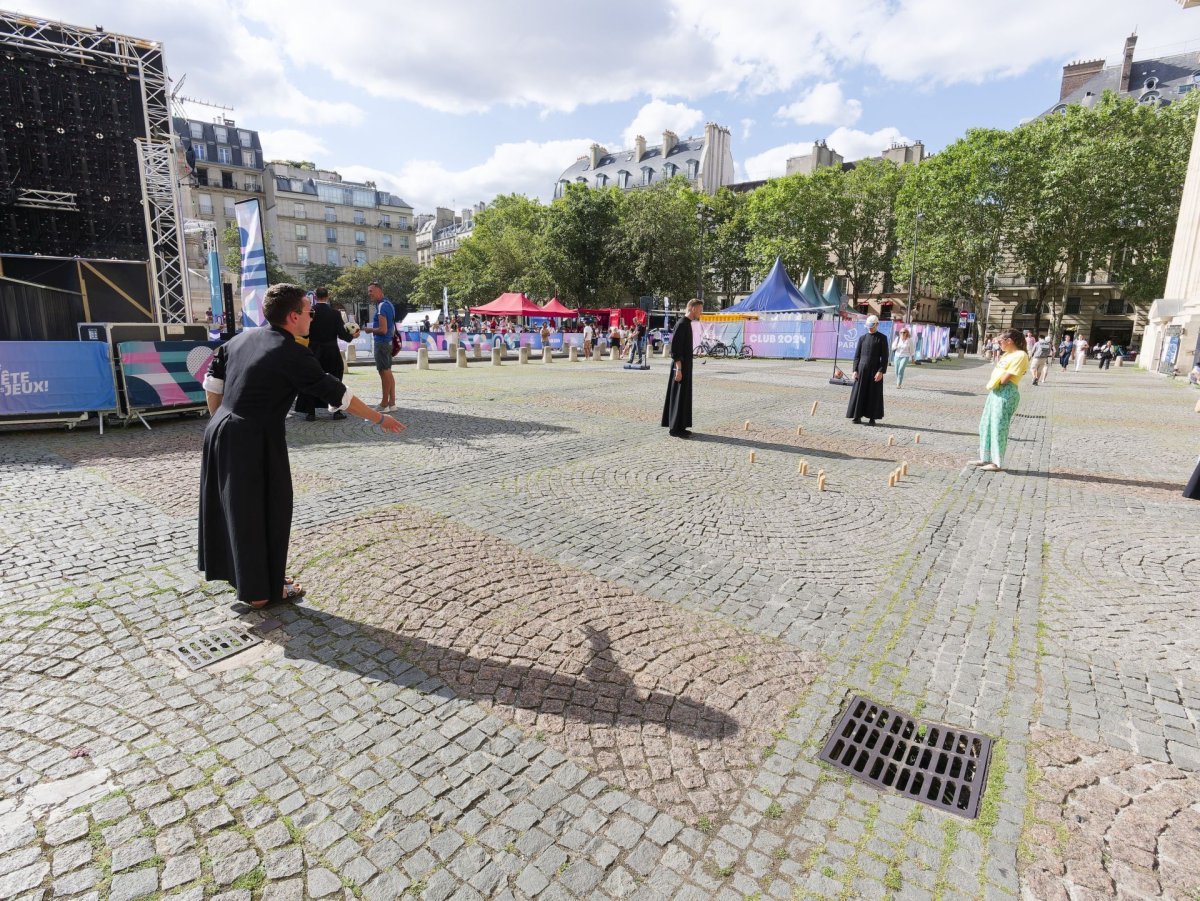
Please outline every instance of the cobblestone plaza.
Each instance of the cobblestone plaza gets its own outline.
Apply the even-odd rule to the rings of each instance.
[[[1049,387],[1024,385],[1004,474],[963,468],[975,454],[986,367],[973,359],[910,368],[903,391],[887,385],[887,417],[874,429],[843,418],[848,389],[828,384],[829,364],[733,360],[696,365],[696,436],[672,441],[658,425],[667,363],[641,374],[604,362],[397,369],[398,440],[357,421],[288,422],[296,500],[289,571],[308,588],[303,602],[254,612],[195,572],[196,503],[203,419],[164,420],[122,431],[0,433],[0,899],[607,898],[1183,898],[1200,894],[1200,508],[1179,496],[1196,456],[1195,393],[1131,368],[1051,373]],[[977,819],[966,819],[863,784],[817,759],[851,695],[997,738]],[[192,672],[170,650],[186,639],[236,624],[252,627],[261,644]],[[378,397],[375,372],[356,368],[348,378],[356,395]],[[893,489],[886,477],[904,460],[910,471]]]

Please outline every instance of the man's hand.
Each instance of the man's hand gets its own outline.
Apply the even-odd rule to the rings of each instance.
[[[883,379],[883,373],[875,373],[874,380],[876,382],[881,382]]]
[[[858,378],[858,374],[856,370],[852,372],[851,376],[851,380],[856,382]]]
[[[676,368],[674,375],[674,382],[682,382],[683,378],[682,368]]]
[[[394,434],[399,434],[406,430],[407,426],[399,422],[395,419],[387,414],[383,414],[378,426],[385,431]]]

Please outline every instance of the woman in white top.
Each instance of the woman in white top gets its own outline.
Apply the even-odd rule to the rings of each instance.
[[[901,328],[899,334],[895,340],[893,346],[896,381],[896,387],[901,388],[907,366],[913,358],[913,343],[909,329]]]
[[[1076,337],[1074,344],[1075,366],[1075,371],[1079,371],[1085,363],[1087,351],[1089,346],[1087,341],[1080,335]]]

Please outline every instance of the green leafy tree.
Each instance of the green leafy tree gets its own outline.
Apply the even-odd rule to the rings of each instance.
[[[585,307],[607,306],[619,302],[623,293],[622,282],[618,269],[619,213],[620,205],[616,188],[591,189],[581,184],[566,185],[563,195],[550,205],[543,230],[540,261],[558,289],[559,296],[568,306]]]
[[[328,264],[310,263],[304,267],[303,284],[306,289],[313,290],[323,287],[327,288],[336,282],[340,278],[344,271],[343,267]]]
[[[475,301],[465,295],[459,288],[458,274],[455,262],[456,256],[443,256],[435,257],[431,265],[420,268],[413,285],[410,302],[417,310],[442,306],[443,288],[446,288],[452,309],[476,304]]]
[[[401,310],[407,308],[419,271],[418,265],[406,257],[387,257],[364,265],[347,268],[333,285],[329,286],[332,299],[341,304],[357,304],[366,301],[368,284],[377,282],[385,294],[396,307],[398,315],[402,315]]]
[[[823,276],[832,273],[826,242],[826,224],[830,215],[825,198],[818,193],[810,176],[797,174],[771,180],[753,192],[746,203],[746,223],[749,233],[746,251],[752,275],[760,278],[766,275],[778,256],[790,273],[803,272],[811,267],[816,275]]]
[[[500,196],[478,214],[471,236],[463,242],[454,256],[452,294],[466,304],[487,303],[503,292],[523,292],[532,297],[549,299],[555,285],[542,262],[543,229],[548,209],[537,201],[518,194]]]
[[[619,197],[616,255],[623,288],[632,296],[667,296],[682,300],[689,295],[694,286],[699,265],[698,238],[697,194],[683,177],[678,177],[640,190],[624,192]]]
[[[897,195],[909,167],[900,167],[889,161],[877,159],[859,161],[853,169],[845,171],[838,167],[821,168],[808,177],[817,208],[825,212],[828,256],[839,271],[845,275],[851,298],[856,304],[861,293],[869,292],[876,283],[882,280],[892,261],[895,225],[895,208]],[[814,260],[813,270],[824,277],[830,274],[827,266],[818,265]]]
[[[704,246],[704,264],[726,304],[734,302],[736,295],[749,292],[751,270],[748,250],[751,234],[746,212],[749,195],[721,188],[716,195],[704,197],[709,225]]]

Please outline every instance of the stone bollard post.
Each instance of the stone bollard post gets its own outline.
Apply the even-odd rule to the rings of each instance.
[[[474,345],[474,357],[477,359],[482,359],[482,348],[480,343],[476,342]]]
[[[427,347],[422,346],[418,348],[417,357],[417,361],[418,369],[423,370],[429,370],[429,360]]]
[[[575,345],[571,345],[569,349],[569,362],[576,363],[574,362],[579,362],[579,349]]]
[[[457,349],[460,345],[458,340],[455,338],[450,340],[449,340],[447,345],[449,356],[456,357]]]
[[[519,364],[529,364],[529,347],[525,346],[521,346],[519,349]]]
[[[661,357],[665,359],[670,357],[670,346],[669,342],[664,342],[661,349]]]
[[[610,360],[615,362],[621,359],[619,347],[610,347]]]
[[[460,346],[457,351],[457,368],[468,368],[468,360],[466,350]],[[477,350],[478,352],[478,345]]]
[[[598,344],[593,347],[592,356],[592,361],[601,361],[602,358],[601,353],[601,349]]]
[[[548,347],[542,347],[542,362],[545,364],[551,363],[553,358],[552,353],[552,348]]]
[[[491,353],[492,365],[499,366],[502,364],[503,354],[501,347],[493,347]]]

